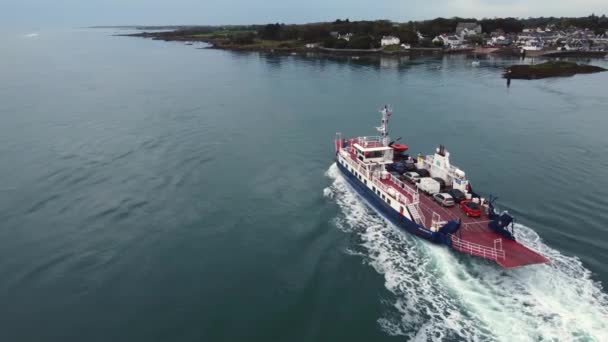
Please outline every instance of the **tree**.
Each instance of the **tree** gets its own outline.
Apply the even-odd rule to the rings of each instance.
[[[393,31],[393,25],[390,21],[384,20],[381,20],[374,22],[373,28],[372,35],[376,37],[380,37],[384,36],[391,35]]]
[[[254,43],[255,34],[251,32],[246,32],[248,33],[238,33],[230,36],[230,39],[232,43],[243,45],[252,44]]]
[[[353,49],[369,49],[374,46],[373,45],[373,39],[368,35],[365,35],[361,36],[356,36],[351,38],[347,45],[348,48]]]
[[[348,44],[348,42],[346,40],[342,39],[337,39],[334,45],[334,48],[341,49],[347,48]]]
[[[413,23],[408,23],[410,24],[404,24],[399,26],[397,30],[394,34],[399,38],[402,43],[406,43],[412,45],[417,45],[419,40],[419,38],[416,31],[415,31]]]
[[[279,40],[281,36],[281,31],[282,25],[278,23],[274,24],[268,24],[263,27],[262,30],[260,30],[259,34],[262,39],[269,40]]]
[[[305,25],[300,28],[299,38],[305,41],[314,42],[322,41],[330,36],[330,30],[324,25]]]
[[[329,37],[324,40],[322,46],[328,48],[343,49],[347,48],[349,44],[350,43],[343,39],[338,39],[331,37]]]
[[[295,25],[288,25],[290,26],[285,26],[281,28],[280,33],[279,35],[281,40],[295,40],[299,38],[300,32],[297,26]]]

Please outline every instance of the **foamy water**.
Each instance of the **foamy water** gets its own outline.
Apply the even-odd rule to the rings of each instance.
[[[591,280],[591,272],[585,268],[577,258],[566,256],[546,245],[531,228],[516,224],[517,239],[549,256],[552,262],[548,265],[537,265],[511,270],[504,270],[487,261],[456,254],[444,247],[431,244],[401,231],[386,221],[367,206],[342,177],[335,163],[327,172],[327,176],[334,180],[333,184],[324,190],[324,194],[337,202],[342,210],[335,224],[346,232],[356,234],[361,238],[361,246],[355,247],[353,254],[359,254],[378,272],[384,275],[386,288],[395,295],[384,315],[378,319],[379,326],[389,334],[406,336],[410,339],[420,341],[449,339],[515,341],[555,340],[560,341],[608,341],[608,298],[600,284]]]

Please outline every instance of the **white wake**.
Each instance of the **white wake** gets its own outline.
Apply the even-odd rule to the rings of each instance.
[[[335,224],[346,232],[357,234],[361,240],[360,250],[352,253],[362,256],[377,272],[384,275],[386,288],[395,295],[384,317],[379,318],[379,325],[389,334],[406,336],[410,339],[420,341],[449,339],[475,341],[497,340],[502,341],[608,341],[608,296],[603,292],[600,284],[591,280],[591,272],[583,267],[578,259],[566,256],[544,244],[533,230],[522,225],[516,225],[517,238],[548,256],[553,262],[549,265],[536,265],[508,271],[486,261],[454,254],[444,247],[434,245],[403,232],[386,222],[376,213],[367,207],[341,175],[335,163],[327,172],[327,176],[334,180],[333,184],[324,190],[324,195],[335,201],[342,210]]]

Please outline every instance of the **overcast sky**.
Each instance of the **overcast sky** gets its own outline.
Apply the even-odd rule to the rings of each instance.
[[[339,18],[362,19],[388,19],[399,21],[434,18],[438,16],[449,17],[455,16],[468,17],[500,17],[513,16],[518,17],[541,16],[585,16],[591,14],[608,14],[608,0],[430,0],[419,1],[403,0],[0,0],[0,25],[6,25],[37,28],[48,27],[66,27],[100,25],[159,24],[238,24],[274,22],[297,23],[327,21]]]

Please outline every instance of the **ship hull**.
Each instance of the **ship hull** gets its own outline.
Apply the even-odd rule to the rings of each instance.
[[[550,261],[539,253],[524,246],[513,240],[503,239],[497,233],[489,232],[482,234],[474,234],[467,237],[469,241],[481,243],[486,245],[485,251],[468,247],[471,245],[463,245],[463,240],[456,245],[449,236],[440,232],[434,232],[422,226],[402,215],[390,206],[363,183],[344,166],[343,166],[338,158],[336,164],[343,175],[351,187],[375,210],[387,220],[401,229],[407,232],[434,243],[445,245],[456,252],[494,261],[501,266],[505,268],[512,268],[535,264],[546,263]],[[504,249],[488,252],[489,245],[488,241],[478,240],[488,236],[491,241],[501,238]],[[496,253],[504,253],[501,257],[497,257]]]
[[[339,161],[335,163],[348,182],[357,193],[366,200],[366,202],[392,223],[402,229],[417,236],[436,243],[449,244],[449,240],[445,238],[445,235],[437,232],[433,232],[421,226],[405,217],[388,205],[357,178],[343,166]]]

